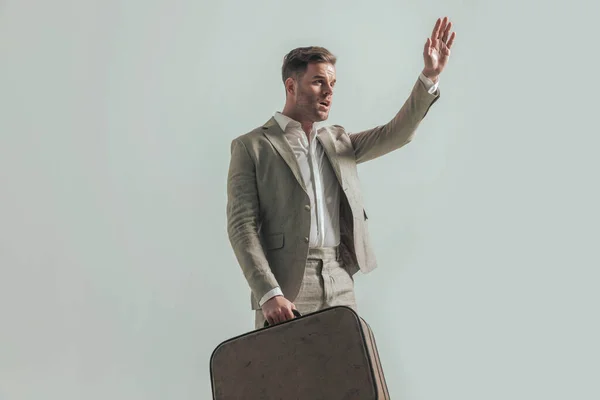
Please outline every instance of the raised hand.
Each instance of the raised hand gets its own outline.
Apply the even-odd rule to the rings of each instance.
[[[432,32],[431,37],[427,38],[424,48],[423,56],[424,58],[424,65],[423,74],[435,82],[447,64],[456,35],[455,31],[451,33],[452,24],[447,17],[442,18],[438,18]]]

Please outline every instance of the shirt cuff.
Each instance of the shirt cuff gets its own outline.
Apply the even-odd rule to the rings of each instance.
[[[259,302],[259,305],[262,307],[263,304],[270,299],[278,295],[284,295],[279,287],[276,287],[268,292],[263,296]]]
[[[439,81],[434,83],[431,79],[427,78],[422,72],[419,77],[425,86],[428,92],[428,93],[433,94],[437,91],[438,87]]]

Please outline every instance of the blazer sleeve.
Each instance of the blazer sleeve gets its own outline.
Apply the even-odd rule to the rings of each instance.
[[[269,266],[258,232],[258,227],[260,215],[259,198],[256,180],[256,169],[255,164],[243,142],[239,138],[232,141],[231,148],[231,155],[227,183],[227,227],[229,239],[235,255],[254,296],[258,300],[266,293],[279,286]]]
[[[420,123],[428,112],[430,107],[438,100],[440,95],[439,89],[433,94],[428,92],[423,82],[419,79],[414,85],[410,95],[401,108],[391,121],[384,125],[349,135],[354,151],[357,164],[382,156],[403,146],[411,141]]]

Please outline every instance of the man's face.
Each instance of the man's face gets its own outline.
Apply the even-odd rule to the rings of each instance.
[[[299,80],[296,86],[295,101],[295,108],[298,115],[302,116],[304,120],[315,122],[323,121],[327,119],[331,105],[333,92],[333,88],[336,82],[335,67],[329,63],[312,63],[308,65],[305,73]]]

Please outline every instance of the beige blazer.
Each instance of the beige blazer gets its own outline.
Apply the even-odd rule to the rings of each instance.
[[[293,302],[299,291],[307,258],[310,227],[309,199],[294,155],[277,122],[272,117],[264,125],[234,139],[231,144],[231,155],[227,184],[227,229],[231,245],[251,291],[251,306],[253,310],[261,309],[257,301],[269,291],[279,286],[287,299]],[[357,170],[358,164],[384,155],[410,142],[419,124],[440,95],[439,90],[433,94],[428,93],[423,83],[418,79],[407,100],[392,120],[386,124],[357,133],[348,134],[342,126],[336,125],[320,128],[317,135],[333,168],[342,189],[340,216],[341,252],[344,263],[352,274],[360,270],[366,274],[378,266],[370,244],[367,216],[363,204]]]

